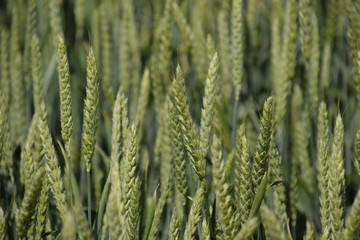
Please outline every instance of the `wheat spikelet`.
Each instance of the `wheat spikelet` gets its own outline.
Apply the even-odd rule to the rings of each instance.
[[[180,238],[181,225],[176,213],[176,211],[177,210],[173,209],[171,218],[170,222],[169,233],[169,240],[179,240]]]
[[[275,191],[275,198],[274,202],[275,208],[275,213],[277,217],[281,222],[284,227],[285,225],[287,220],[286,205],[286,190],[284,184],[280,183],[275,186],[274,185]],[[275,146],[274,140],[272,138],[271,143],[269,155],[270,159],[269,160],[269,165],[270,169],[269,170],[272,181],[282,181],[284,178],[281,167],[281,162],[282,160],[280,155],[278,151]]]
[[[261,117],[260,124],[260,131],[259,136],[257,142],[257,146],[254,160],[252,168],[252,185],[255,193],[257,192],[257,188],[261,181],[266,171],[268,163],[268,157],[271,137],[273,130],[273,97],[269,97],[264,104],[263,113]]]
[[[238,225],[239,226],[243,225],[248,218],[250,211],[251,205],[251,201],[253,197],[251,186],[251,181],[249,181],[251,174],[251,165],[249,153],[249,148],[247,139],[245,135],[245,126],[243,123],[239,128],[237,132],[237,138],[235,147],[234,162],[234,188],[235,192],[236,206],[239,212],[240,218]]]
[[[70,147],[72,143],[73,126],[72,111],[71,87],[70,83],[69,68],[67,53],[65,45],[63,38],[59,35],[57,40],[58,42],[57,46],[58,62],[58,73],[60,92],[60,110],[61,134],[65,144],[66,153],[69,160],[71,159],[71,152]]]
[[[187,187],[187,174],[186,165],[185,152],[181,128],[179,120],[177,116],[177,111],[173,105],[171,111],[171,128],[172,138],[171,136],[172,142],[172,151],[173,157],[172,155],[174,166],[175,164],[176,183],[175,185],[180,194],[178,200],[184,207],[186,203]]]
[[[187,154],[187,155],[191,162],[194,170],[200,182],[202,182],[205,176],[205,164],[204,159],[201,158],[201,153],[199,147],[199,143],[196,134],[187,103],[186,92],[183,74],[179,66],[178,65],[176,73],[176,77],[173,82],[172,89],[172,96],[175,107],[179,116],[179,121],[183,137],[183,140]]]
[[[137,150],[136,129],[134,125],[130,125],[132,126],[128,129],[127,140],[125,143],[125,170],[123,180],[122,191],[124,202],[123,214],[125,214],[125,239],[135,239],[137,235],[137,231],[139,214],[138,210],[139,192],[139,180],[135,173],[137,165]]]
[[[17,215],[17,221],[16,219],[17,225],[17,230],[20,237],[25,237],[28,230],[31,219],[35,212],[35,208],[36,204],[38,198],[37,197],[41,191],[44,174],[44,173],[43,169],[39,169],[35,174],[32,180],[32,185],[28,188],[22,201],[21,207],[18,214]]]
[[[318,151],[317,155],[318,163],[317,161],[318,179],[318,186],[320,194],[320,211],[322,227],[324,228],[328,226],[329,218],[329,177],[330,179],[329,172],[328,147],[329,139],[328,134],[329,136],[328,129],[328,115],[325,102],[321,102],[319,109],[318,118],[317,128],[318,132],[317,143],[317,147]]]
[[[232,239],[232,229],[233,227],[231,219],[233,214],[233,207],[231,201],[231,196],[229,191],[229,187],[226,181],[226,178],[224,170],[224,163],[222,159],[222,148],[221,143],[218,137],[214,134],[213,143],[211,149],[213,166],[213,170],[215,189],[216,194],[217,202],[219,206],[220,214],[220,222],[224,231],[225,238]]]
[[[82,141],[82,148],[81,150],[87,172],[89,172],[91,168],[91,161],[93,157],[95,148],[97,127],[98,123],[99,113],[99,84],[97,74],[96,64],[93,50],[90,48],[87,59],[87,78],[86,97],[84,105],[84,111]]]
[[[188,221],[185,228],[184,238],[185,240],[189,240],[194,239],[194,235],[197,227],[197,225],[200,221],[201,215],[201,209],[203,201],[204,194],[204,190],[202,187],[198,188],[194,197],[190,212],[189,214]]]
[[[217,77],[219,69],[219,63],[218,54],[215,52],[212,56],[205,84],[205,91],[203,101],[203,107],[201,113],[200,136],[200,147],[202,154],[202,156],[206,156],[209,149],[211,139],[212,131],[212,126],[214,115],[215,106],[215,101],[217,90]]]
[[[171,125],[171,112],[172,104],[170,96],[167,96],[162,109],[161,124],[162,131],[160,136],[159,146],[161,149],[160,154],[161,152],[160,165],[160,187],[162,191],[165,191],[164,187],[167,186],[168,181],[172,180],[173,176],[172,175],[172,167],[174,166],[173,162],[172,153],[172,143],[171,136],[172,138]]]
[[[212,239],[210,237],[210,231],[209,226],[205,218],[204,218],[202,222],[202,238],[200,239],[204,240],[208,240]]]
[[[235,98],[237,102],[241,91],[244,74],[243,65],[243,44],[244,40],[243,29],[243,19],[242,6],[243,0],[234,0],[232,5],[231,20],[231,38],[230,43],[231,41],[232,61],[232,76],[233,86],[235,89]]]
[[[119,88],[114,105],[113,113],[112,136],[112,146],[110,160],[111,160],[110,173],[110,177],[111,187],[106,206],[106,210],[104,218],[104,229],[109,229],[109,234],[111,238],[116,238],[121,235],[124,227],[122,212],[123,203],[121,197],[120,163],[119,165],[119,161],[124,157],[124,148],[123,123],[123,119],[127,117],[126,112],[127,100],[123,93]]]
[[[340,239],[342,229],[344,225],[343,214],[343,202],[342,197],[344,192],[345,184],[345,175],[343,155],[344,129],[342,119],[340,115],[337,115],[334,131],[334,137],[331,156],[329,163],[329,169],[331,176],[329,180],[329,201],[330,203],[329,208],[329,212],[330,216],[329,223],[330,239]]]
[[[36,207],[36,224],[34,230],[34,234],[29,235],[31,236],[35,236],[35,240],[40,240],[45,229],[45,224],[47,219],[49,208],[48,199],[49,201],[49,181],[47,178],[43,178],[42,186]]]

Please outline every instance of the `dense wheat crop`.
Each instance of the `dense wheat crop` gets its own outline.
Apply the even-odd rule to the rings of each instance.
[[[191,240],[294,240],[299,239],[360,240],[360,0],[46,0],[0,0],[0,239],[60,239]]]

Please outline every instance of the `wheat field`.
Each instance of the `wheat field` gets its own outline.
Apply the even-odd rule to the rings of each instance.
[[[360,238],[360,0],[57,0],[0,0],[0,239],[70,239],[181,240],[315,240],[355,240]]]

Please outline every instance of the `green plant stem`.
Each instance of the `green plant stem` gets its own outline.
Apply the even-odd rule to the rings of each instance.
[[[91,212],[91,180],[90,171],[87,171],[87,190],[88,206],[88,218],[90,229],[92,229],[92,225]]]

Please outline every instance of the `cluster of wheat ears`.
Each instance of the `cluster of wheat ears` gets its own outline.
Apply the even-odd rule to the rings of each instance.
[[[272,239],[276,240],[307,239],[360,239],[360,0],[352,0],[56,0],[9,0],[0,2],[0,239],[172,239],[225,239]]]

